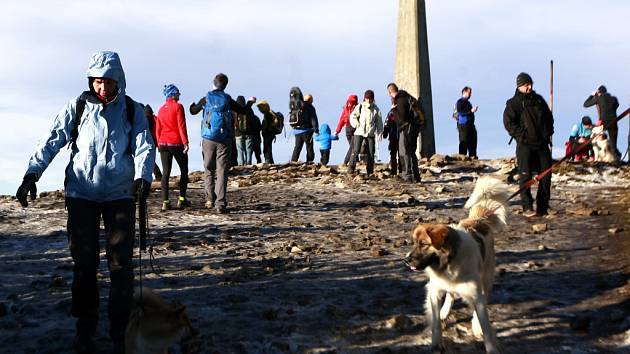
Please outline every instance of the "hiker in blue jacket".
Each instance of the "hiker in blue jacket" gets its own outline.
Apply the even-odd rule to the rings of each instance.
[[[114,353],[124,353],[124,335],[129,316],[133,292],[133,270],[132,259],[135,229],[135,208],[133,195],[145,200],[149,193],[155,157],[155,149],[143,108],[125,95],[126,82],[124,72],[117,52],[95,52],[91,58],[87,73],[89,90],[65,105],[55,118],[49,133],[39,145],[31,158],[23,181],[17,192],[17,198],[24,207],[28,206],[27,195],[35,200],[36,192],[35,185],[58,152],[68,144],[71,148],[70,161],[65,171],[65,195],[68,214],[67,228],[70,252],[74,262],[72,289],[72,315],[77,318],[76,326],[75,353],[95,353],[94,336],[97,328],[99,296],[97,277],[99,261],[99,237],[101,217],[105,225],[107,257],[111,281],[108,309]],[[83,114],[77,118],[77,110]]]
[[[228,77],[224,74],[218,73],[213,80],[213,90],[208,93],[196,103],[191,104],[189,110],[191,114],[195,115],[202,111],[204,112],[201,124],[202,146],[203,161],[205,170],[206,208],[213,209],[222,214],[228,213],[226,192],[227,192],[227,176],[231,163],[232,143],[234,139],[234,133],[233,112],[246,115],[257,98],[253,97],[243,106],[237,103],[224,91],[228,83]]]
[[[330,157],[331,143],[334,140],[338,140],[338,135],[331,135],[331,130],[328,124],[325,123],[320,126],[320,134],[314,138],[320,145],[320,163],[323,165],[327,165]]]

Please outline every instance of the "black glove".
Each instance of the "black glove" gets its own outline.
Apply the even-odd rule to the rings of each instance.
[[[31,200],[35,200],[37,195],[37,191],[36,184],[37,178],[35,173],[31,173],[24,176],[23,181],[16,193],[16,196],[22,207],[27,207],[28,203],[27,196],[30,191],[30,196]]]
[[[149,195],[151,188],[151,184],[147,181],[145,179],[139,178],[133,182],[133,189],[136,200],[142,201],[146,201]]]

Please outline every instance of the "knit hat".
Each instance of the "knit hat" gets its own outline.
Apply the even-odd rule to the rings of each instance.
[[[522,72],[517,76],[516,81],[516,86],[519,87],[526,84],[532,84],[533,82],[531,77],[529,74]]]
[[[374,100],[374,92],[371,90],[366,90],[364,94],[364,99]]]
[[[591,118],[589,116],[586,116],[582,117],[582,124],[585,125],[593,125],[592,122]]]
[[[313,101],[313,96],[311,94],[308,94],[304,97],[304,101],[306,101],[310,103],[314,102]]]
[[[180,93],[178,88],[173,84],[169,84],[164,86],[163,93],[167,98],[176,96],[176,95]]]
[[[598,92],[602,94],[607,92],[607,88],[603,85],[601,85],[597,90]]]

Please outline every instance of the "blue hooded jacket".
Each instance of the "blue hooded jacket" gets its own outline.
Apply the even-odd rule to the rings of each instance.
[[[314,138],[320,145],[320,150],[330,150],[331,148],[331,141],[336,140],[338,140],[338,136],[334,135],[331,135],[331,130],[328,124],[325,123],[321,125],[320,130],[320,134],[318,135]]]
[[[135,179],[142,178],[151,183],[155,156],[154,145],[142,107],[135,102],[133,125],[127,120],[125,93],[126,84],[124,72],[117,53],[105,51],[94,53],[90,61],[87,73],[88,78],[104,77],[117,81],[118,91],[117,95],[112,101],[105,105],[93,96],[88,96],[78,130],[78,137],[73,145],[70,161],[66,168],[65,189],[65,197],[78,198],[100,202],[132,198],[132,184]],[[71,136],[76,120],[75,119],[78,96],[65,105],[55,118],[49,134],[40,142],[35,153],[29,161],[27,173],[33,173],[39,178],[60,150],[71,142]]]

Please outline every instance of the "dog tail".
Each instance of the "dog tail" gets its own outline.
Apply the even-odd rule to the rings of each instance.
[[[502,230],[506,227],[508,214],[507,198],[509,197],[509,187],[504,183],[496,178],[488,177],[479,178],[471,195],[465,205],[465,207],[470,209],[468,218],[468,222],[475,224],[474,229],[484,229],[491,228],[497,232]]]

